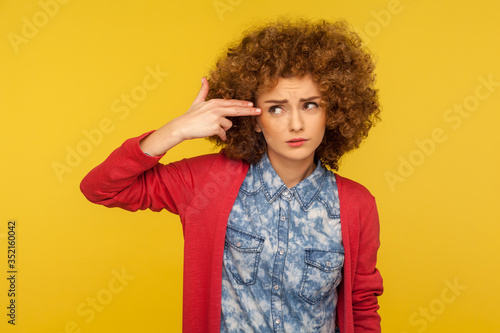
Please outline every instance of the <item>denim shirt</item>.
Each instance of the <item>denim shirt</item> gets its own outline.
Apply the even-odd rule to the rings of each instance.
[[[344,260],[344,249],[342,244],[338,193],[334,174],[319,163],[313,173],[289,190],[272,167],[266,154],[258,163],[251,165],[240,189],[229,217],[223,258],[221,332],[333,332],[335,328],[335,312],[338,295],[336,289],[341,280],[341,270]]]

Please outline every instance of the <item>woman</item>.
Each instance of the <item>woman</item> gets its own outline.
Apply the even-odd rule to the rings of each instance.
[[[374,198],[363,186],[333,173],[324,166],[337,170],[341,155],[359,146],[378,116],[380,109],[374,82],[374,63],[357,36],[344,22],[279,21],[250,31],[219,60],[207,79],[203,78],[201,89],[188,111],[157,130],[128,140],[86,176],[81,185],[82,192],[92,202],[133,211],[140,209],[167,210],[180,216],[185,236],[183,326],[185,332],[334,332],[380,332],[377,296],[382,294],[382,279],[375,266],[379,240],[379,222]],[[190,158],[166,165],[157,162],[168,150],[185,140],[207,137],[223,148],[220,153]]]

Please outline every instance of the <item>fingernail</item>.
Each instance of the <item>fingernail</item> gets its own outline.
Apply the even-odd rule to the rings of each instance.
[[[259,112],[260,114],[261,110],[260,108],[256,108],[255,110],[258,114]]]

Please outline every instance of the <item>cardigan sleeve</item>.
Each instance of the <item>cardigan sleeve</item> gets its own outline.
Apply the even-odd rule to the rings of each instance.
[[[139,147],[140,140],[152,132],[148,132],[138,137],[129,139],[110,154],[106,160],[94,168],[85,176],[80,185],[81,191],[89,201],[109,207],[119,207],[131,211],[150,209],[154,211],[165,209],[176,214],[181,214],[192,199],[197,186],[205,176],[216,154],[202,156],[184,160],[165,165],[158,162],[162,156],[152,157],[145,154]]]
[[[379,271],[376,267],[377,257],[377,252],[380,245],[379,234],[379,221],[377,209],[374,198],[370,195],[370,203],[361,208],[359,217],[360,219],[359,242],[357,261],[352,289],[352,307],[355,332],[380,332],[380,317],[377,311],[379,308],[377,297],[383,293],[383,282]]]
[[[345,248],[345,260],[337,310],[340,329],[342,333],[377,333],[381,332],[378,300],[383,291],[383,283],[382,278],[376,266],[378,249],[380,244],[379,235],[379,221],[375,199],[368,189],[355,181],[336,175],[339,194],[343,241]]]

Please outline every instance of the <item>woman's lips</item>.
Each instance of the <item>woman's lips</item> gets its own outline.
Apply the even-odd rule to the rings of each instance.
[[[286,142],[292,147],[298,147],[304,144],[307,140],[303,138],[294,138]]]

